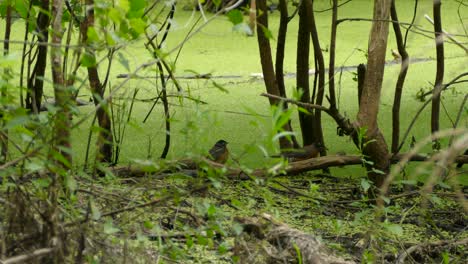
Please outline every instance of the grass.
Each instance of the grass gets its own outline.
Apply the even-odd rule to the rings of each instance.
[[[205,151],[219,138],[227,139],[233,156],[246,165],[255,167],[264,166],[270,162],[256,146],[268,144],[270,125],[268,100],[258,95],[264,90],[263,80],[249,78],[250,73],[261,72],[256,38],[248,37],[232,30],[232,25],[224,16],[220,16],[185,43],[176,64],[175,72],[178,76],[191,74],[191,71],[215,75],[238,75],[242,78],[215,79],[227,92],[220,91],[209,80],[180,80],[186,94],[208,103],[198,104],[185,100],[173,99],[171,108],[172,124],[171,131],[172,139],[170,159]],[[137,102],[122,145],[121,162],[125,163],[134,159],[157,158],[162,150],[165,135],[162,108],[160,103],[145,124],[141,122],[153,103]],[[364,62],[370,22],[344,22],[339,26],[337,50],[337,65],[356,65]],[[429,89],[435,78],[435,61],[410,65],[402,103],[402,134],[422,103],[415,100],[415,94],[422,88]],[[383,85],[379,124],[389,144],[391,133],[391,109],[394,87],[399,70],[399,65],[387,67]],[[341,111],[353,121],[357,111],[357,95],[356,86],[351,72],[344,72],[340,79],[338,91]],[[179,10],[164,49],[169,50],[183,41],[191,25],[198,14]],[[336,124],[325,115],[323,123],[326,142],[331,154],[341,151],[348,153],[358,153],[349,139],[336,136]],[[431,58],[435,57],[434,40],[410,32],[408,39],[408,49],[410,56],[417,58]],[[452,44],[447,44],[445,48],[446,60],[446,81],[463,71],[468,59],[461,49]],[[451,92],[445,92],[443,96],[447,111],[441,115],[441,128],[450,127],[460,105],[464,92],[462,86],[455,86]],[[118,97],[129,98],[135,89],[139,89],[138,99],[155,97],[154,80],[130,80],[120,91]],[[140,39],[119,51],[128,62],[131,71],[151,58],[143,47]],[[295,73],[297,19],[293,19],[289,25],[284,72]],[[372,6],[369,1],[353,1],[340,9],[340,17],[371,18]],[[443,27],[453,34],[463,33],[455,12],[458,4],[454,1],[443,4]],[[77,164],[82,163],[90,119],[74,132],[73,138]],[[316,13],[322,49],[328,47],[330,12]],[[421,116],[411,134],[418,140],[430,134],[429,112],[428,108]],[[431,14],[431,4],[425,2],[420,4],[420,11],[415,22],[429,32],[433,27],[422,17],[426,13]],[[412,3],[405,1],[398,4],[400,21],[410,22],[412,11]],[[110,83],[114,88],[122,81],[115,76],[128,72],[120,63],[114,63]],[[270,15],[270,29],[276,35],[280,15],[276,12]],[[22,39],[22,25],[15,22],[12,39]],[[295,78],[287,78],[286,85],[290,95],[295,88]],[[393,32],[391,28],[388,49],[395,48]],[[155,69],[147,69],[139,74],[153,76]],[[292,121],[296,132],[300,133],[295,113]],[[83,107],[78,118],[90,111],[93,107]],[[326,3],[319,1],[316,5],[317,10],[326,8]],[[12,45],[13,52],[19,53],[21,45]],[[338,173],[350,173],[349,169],[333,169]],[[51,86],[45,88],[47,95],[52,96]],[[465,126],[468,122],[465,114],[461,124]],[[274,39],[270,42],[274,52],[276,43]],[[89,95],[86,88],[80,93],[85,96]],[[354,173],[363,174],[362,170],[358,168]],[[105,64],[99,70],[104,74]],[[324,52],[326,62],[329,54]],[[388,51],[388,60],[393,59]],[[173,52],[171,59],[176,59]],[[125,102],[114,99],[121,104]]]

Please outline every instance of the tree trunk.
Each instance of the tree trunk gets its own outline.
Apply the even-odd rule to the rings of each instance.
[[[4,40],[5,40],[3,48],[3,53],[6,57],[9,53],[9,44],[11,29],[11,9],[12,9],[10,4],[7,5],[5,20],[5,29]],[[7,161],[8,154],[8,130],[6,130],[0,134],[0,165]],[[0,88],[0,97],[5,103],[7,100],[7,86],[5,85]],[[0,124],[2,128],[4,124],[3,121],[3,111],[6,109],[0,109]],[[10,69],[4,69],[5,75]]]
[[[328,82],[330,98],[330,109],[333,111],[338,111],[336,104],[335,85],[335,78],[334,80],[335,72],[335,64],[336,42],[337,25],[338,7],[338,0],[333,0],[332,13],[331,33],[330,42],[330,54],[329,63]]]
[[[252,37],[255,33],[256,23],[256,0],[250,0],[249,18],[249,27],[251,31]]]
[[[277,82],[279,91],[279,95],[283,97],[287,97],[285,85],[284,80],[284,58],[287,30],[289,20],[288,15],[288,8],[286,0],[279,0],[280,22],[278,33],[276,53],[275,69]],[[299,147],[295,136],[291,136],[292,142],[294,147],[297,148]],[[292,131],[291,120],[289,120],[287,126],[287,131]],[[284,108],[287,109],[288,107],[287,103],[284,103]]]
[[[389,158],[388,148],[384,138],[378,127],[377,120],[383,79],[385,63],[385,56],[386,52],[389,27],[389,18],[391,3],[392,0],[374,0],[374,13],[368,48],[368,62],[367,69],[373,70],[367,70],[363,88],[359,111],[357,117],[358,126],[362,128],[366,128],[366,132],[364,142],[363,154],[369,157],[373,163],[372,167],[368,167],[368,176],[373,181],[376,186],[380,187],[383,183],[384,177],[388,172],[390,163]]]
[[[104,100],[105,87],[100,80],[96,64],[95,65],[87,67],[89,83],[93,97],[93,102],[97,108],[96,113],[98,122],[100,129],[98,133],[97,146],[98,149],[96,159],[99,162],[108,163],[112,161],[113,151],[113,137],[111,127],[111,119],[109,115],[109,106],[110,100]],[[87,34],[88,28],[94,26],[94,0],[86,0],[87,10],[86,16],[81,26],[81,34],[82,42],[86,47],[86,51],[87,55],[95,59],[95,53],[89,46],[87,42]]]
[[[44,247],[54,247],[56,250],[54,256],[45,259],[44,262],[60,263],[64,263],[63,242],[60,238],[59,226],[60,216],[58,208],[58,202],[59,194],[63,187],[63,178],[70,168],[72,163],[70,129],[71,131],[71,116],[70,112],[71,102],[71,93],[66,87],[61,69],[62,63],[62,54],[60,45],[62,40],[62,29],[63,1],[59,0],[53,0],[52,9],[52,39],[51,56],[52,76],[56,106],[61,110],[57,112],[55,120],[55,129],[54,133],[55,141],[54,145],[57,155],[61,155],[64,158],[58,158],[55,156],[56,166],[55,173],[51,175],[52,181],[48,189],[48,196],[47,211],[45,215],[47,224],[45,228]]]
[[[48,41],[48,29],[50,22],[50,16],[48,12],[50,10],[49,5],[49,0],[42,0],[41,3],[41,7],[43,10],[39,12],[37,19],[37,23],[38,47],[37,46],[38,52],[36,62],[32,73],[29,77],[27,87],[28,92],[26,98],[26,108],[30,110],[35,114],[39,113],[40,108],[43,94],[43,81],[46,68],[47,64],[47,54],[48,46],[46,45]]]
[[[444,70],[444,54],[443,35],[441,17],[441,0],[434,0],[433,5],[434,24],[435,40],[436,44],[437,66],[436,76],[435,80],[432,103],[431,124],[431,132],[434,133],[439,130],[440,98],[440,94],[442,90],[443,86]],[[437,149],[439,148],[438,143],[433,145]]]
[[[311,99],[310,97],[309,76],[309,65],[310,43],[310,35],[308,25],[308,14],[305,3],[301,2],[298,13],[299,15],[298,41],[297,46],[296,73],[296,84],[297,88],[302,90],[300,101],[306,103],[310,103]],[[311,145],[315,140],[313,132],[313,112],[307,113],[299,112],[299,118],[303,142],[304,145]]]
[[[280,94],[275,74],[271,52],[271,48],[269,40],[263,31],[264,29],[268,29],[268,12],[266,2],[266,0],[257,0],[257,14],[259,14],[257,17],[257,37],[264,80],[267,92],[271,94],[278,95]],[[280,140],[280,144],[281,148],[291,148],[291,142],[286,138],[281,136]],[[269,98],[270,105],[279,105],[279,100]],[[283,128],[287,130],[287,125]]]
[[[324,94],[325,88],[325,73],[324,60],[320,45],[314,14],[313,9],[313,0],[304,0],[307,10],[308,24],[313,44],[314,52],[314,56],[316,63],[316,67],[315,71],[318,72],[318,86],[317,95],[316,99],[314,103],[317,105],[322,105],[323,101]],[[316,109],[314,113],[313,127],[314,141],[320,143],[325,146],[324,142],[323,135],[321,120],[321,111]],[[322,148],[320,154],[325,157],[326,154],[326,148]]]
[[[395,89],[394,101],[392,109],[392,141],[391,152],[394,154],[398,153],[399,140],[400,132],[400,111],[401,99],[403,88],[404,82],[408,71],[409,63],[409,57],[406,51],[404,42],[400,27],[395,4],[395,0],[392,0],[391,9],[391,18],[393,22],[393,27],[395,34],[398,51],[401,57],[401,67],[399,75],[397,81]]]

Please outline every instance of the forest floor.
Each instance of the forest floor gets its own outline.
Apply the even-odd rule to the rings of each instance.
[[[231,263],[236,260],[242,263],[280,263],[289,257],[277,255],[276,262],[271,262],[271,249],[275,244],[251,235],[243,236],[248,231],[244,221],[261,222],[265,215],[271,216],[275,223],[280,223],[319,240],[336,255],[348,260],[363,263],[395,263],[405,257],[405,263],[466,263],[468,239],[468,218],[459,201],[460,195],[466,199],[466,189],[456,191],[447,186],[436,186],[431,194],[421,191],[421,187],[408,180],[394,183],[383,210],[379,210],[374,200],[369,198],[370,191],[365,183],[352,177],[334,177],[329,175],[309,173],[298,176],[236,180],[222,178],[222,171],[210,171],[205,175],[194,177],[178,173],[139,177],[119,178],[111,179],[106,189],[112,189],[112,197],[101,196],[105,210],[111,212],[120,208],[132,208],[114,215],[104,226],[104,230],[116,229],[103,237],[104,241],[123,240],[128,242],[129,255],[146,263],[162,258],[169,263]],[[136,202],[149,201],[148,205],[135,208],[129,206]],[[100,193],[100,187],[94,185],[89,187]],[[292,254],[293,260],[299,257]],[[106,202],[111,197],[113,202]],[[241,246],[249,249],[240,250]]]

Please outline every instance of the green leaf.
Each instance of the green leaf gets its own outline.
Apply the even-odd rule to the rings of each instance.
[[[243,225],[242,225],[239,223],[235,222],[232,226],[234,233],[236,236],[240,235],[243,231]]]
[[[389,198],[385,196],[381,196],[382,200],[387,204],[390,204],[391,201],[390,198]]]
[[[381,170],[377,170],[379,169],[372,168],[372,171],[378,174],[385,175],[385,174],[386,173]]]
[[[148,229],[152,229],[154,226],[154,224],[150,221],[146,220],[148,221],[144,221],[144,227]]]
[[[403,228],[399,225],[397,224],[387,223],[383,226],[385,226],[387,230],[397,236],[399,236],[403,235]]]
[[[129,1],[127,0],[122,0],[118,1],[119,5],[118,6],[126,13],[128,12],[129,8],[130,4],[129,6]]]
[[[120,52],[118,54],[117,52],[118,58],[118,60],[121,65],[129,72],[130,70],[129,62],[127,58]]]
[[[112,33],[114,32],[109,32],[107,33],[106,34],[106,41],[107,45],[112,46],[113,46],[117,43],[116,42]]]
[[[64,182],[67,189],[72,193],[76,190],[78,185],[77,182],[71,173],[66,173],[65,176]]]
[[[116,233],[120,231],[120,229],[115,227],[114,226],[111,220],[107,222],[104,225],[104,233],[107,234],[112,234]]]
[[[83,57],[81,59],[81,66],[86,67],[92,67],[96,65],[96,59],[94,55],[88,53],[84,53]]]
[[[261,26],[261,30],[262,28],[263,33],[267,39],[274,39],[272,32],[267,28],[263,26]]]
[[[99,36],[97,32],[94,27],[89,27],[87,31],[87,33],[88,43],[99,42]]]
[[[208,239],[206,237],[199,235],[197,237],[197,244],[201,245],[203,246],[208,244]]]
[[[35,186],[45,188],[49,186],[51,182],[49,178],[44,178],[46,179],[37,179],[33,181],[33,183]]]
[[[5,17],[6,15],[7,8],[9,4],[9,1],[1,1],[0,4],[0,15],[1,17]]]
[[[211,204],[210,205],[207,210],[207,214],[208,218],[213,218],[215,215],[217,210],[215,206]]]
[[[41,161],[37,160],[35,160],[32,162],[26,163],[26,165],[25,167],[28,172],[34,172],[39,171],[43,169],[44,169],[44,165]]]
[[[226,14],[230,22],[232,22],[234,26],[235,25],[239,24],[243,22],[243,15],[241,11],[237,9],[233,9]]]
[[[369,189],[371,185],[369,181],[368,180],[363,178],[362,180],[361,178],[361,186],[365,193],[366,192],[369,190]]]
[[[442,188],[449,190],[453,188],[449,185],[443,182],[439,182],[438,185]]]
[[[102,217],[101,216],[100,210],[99,210],[94,202],[94,201],[91,200],[90,203],[90,208],[91,218],[94,220],[98,220]]]
[[[212,2],[214,3],[216,7],[219,7],[222,1],[220,0],[213,0]]]
[[[108,16],[114,23],[118,25],[122,19],[122,15],[120,11],[115,8],[111,7],[108,12]]]
[[[22,18],[26,18],[28,15],[28,9],[29,9],[27,4],[25,0],[16,0],[14,6],[14,7],[17,12]]]
[[[144,0],[132,0],[130,3],[130,10],[133,12],[141,11],[140,10],[145,8],[146,6],[146,1]]]
[[[131,28],[139,35],[145,32],[146,24],[141,18],[134,18],[129,20]]]
[[[228,246],[226,243],[227,242],[225,242],[221,243],[218,247],[218,253],[221,254],[226,254],[224,253],[228,252],[229,247]]]

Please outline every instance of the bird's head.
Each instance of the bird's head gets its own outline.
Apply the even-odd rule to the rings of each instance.
[[[227,145],[228,143],[228,142],[222,139],[220,140],[218,140],[215,145],[218,146],[223,147]]]
[[[228,142],[226,140],[222,139],[218,140],[216,143],[216,145],[221,146],[226,146]]]

